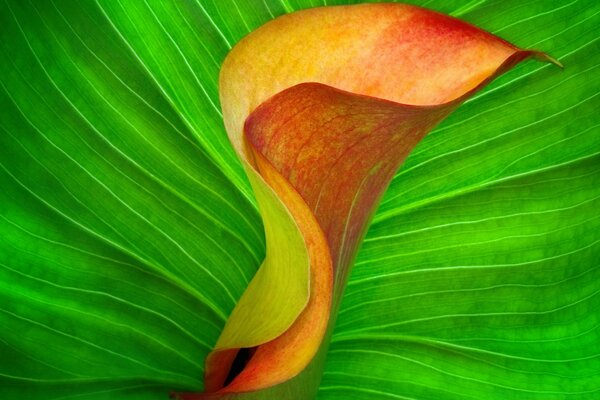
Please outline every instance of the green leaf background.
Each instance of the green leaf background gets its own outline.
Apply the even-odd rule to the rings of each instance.
[[[234,306],[265,255],[262,227],[249,186],[224,132],[218,101],[218,70],[231,45],[277,15],[326,3],[294,0],[66,1],[2,0],[0,12],[0,397],[10,399],[162,399],[172,390],[202,390],[203,363]],[[595,1],[473,1],[423,1],[415,3],[464,19],[522,47],[545,50],[565,64],[564,70],[530,61],[516,67],[458,109],[416,148],[394,179],[373,221],[348,283],[327,359],[318,399],[600,399],[600,69],[600,6]]]

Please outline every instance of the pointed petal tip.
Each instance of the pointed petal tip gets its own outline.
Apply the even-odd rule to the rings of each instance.
[[[539,60],[544,62],[548,62],[553,64],[560,68],[561,70],[564,69],[564,65],[557,59],[544,52],[540,51],[533,50],[532,53],[535,58]]]

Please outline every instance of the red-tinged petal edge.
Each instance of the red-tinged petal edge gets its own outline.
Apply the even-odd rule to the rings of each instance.
[[[175,393],[178,399],[310,399],[315,395],[336,313],[350,267],[378,203],[397,169],[420,140],[459,105],[495,78],[526,58],[533,57],[560,65],[557,61],[542,52],[523,50],[459,20],[420,8],[402,5],[375,4],[356,7],[332,7],[331,18],[326,8],[310,10],[297,18],[287,16],[274,21],[243,40],[242,49],[231,58],[242,57],[227,64],[221,79],[238,79],[241,89],[234,94],[222,94],[225,121],[233,144],[243,161],[248,163],[280,197],[299,227],[308,250],[310,263],[310,291],[308,303],[292,325],[281,335],[252,349],[250,358],[236,376],[227,378],[239,349],[218,349],[208,356],[206,368],[206,393]],[[469,62],[493,53],[495,67],[453,64],[444,71],[444,65],[432,67],[432,82],[421,82],[427,75],[428,63],[440,61],[431,52],[437,38],[441,45],[459,45],[461,35],[469,38],[469,48],[460,55]],[[365,33],[366,42],[378,44],[383,55],[373,56],[373,49],[360,50],[361,61],[344,59],[343,27],[363,16],[365,20],[360,29],[369,29],[368,18],[374,18],[375,39]],[[330,30],[335,49],[317,58],[310,51],[319,53],[318,44],[306,42],[307,54],[300,54],[294,47],[302,48],[301,37],[293,37],[308,32],[299,27],[302,23],[319,25],[319,18],[323,19],[323,30]],[[244,56],[245,48],[252,48],[253,40],[261,46],[277,48],[277,42],[285,42],[290,50],[276,59],[254,60]],[[372,71],[392,75],[398,62],[419,66],[413,74],[399,67],[405,75],[401,77],[372,76]],[[251,111],[240,127],[235,114],[249,107]],[[304,65],[305,71],[291,70],[289,66],[298,66],[303,56],[315,66]],[[381,25],[380,18],[395,13],[393,23]],[[259,77],[244,77],[245,69],[261,72]],[[369,68],[369,60],[366,56],[383,63]],[[449,60],[447,49],[441,47],[442,60]],[[421,105],[403,104],[398,100],[412,100]],[[348,61],[348,67],[334,63],[341,60]],[[427,93],[415,92],[415,87],[431,91]],[[454,71],[468,75],[453,78]],[[294,83],[280,90],[287,83]]]

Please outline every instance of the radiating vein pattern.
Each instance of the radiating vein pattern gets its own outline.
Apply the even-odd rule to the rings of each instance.
[[[226,53],[245,35],[278,15],[309,7],[355,2],[336,0],[288,0],[68,1],[0,0],[0,398],[53,399],[165,399],[170,390],[202,390],[203,360],[214,345],[226,319],[265,255],[262,228],[249,186],[225,134],[219,108],[218,73]],[[564,70],[536,63],[522,63],[464,104],[418,146],[395,177],[379,209],[356,263],[343,299],[318,399],[431,399],[600,399],[600,108],[600,7],[591,1],[468,1],[425,0],[411,2],[465,19],[516,44],[549,52],[564,64]]]

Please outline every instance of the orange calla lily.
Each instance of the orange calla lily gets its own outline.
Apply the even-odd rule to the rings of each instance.
[[[220,90],[225,124],[231,141],[247,170],[263,214],[268,245],[265,263],[238,304],[206,365],[206,390],[204,394],[179,394],[180,399],[213,398],[252,398],[259,390],[281,391],[281,399],[291,395],[285,382],[319,372],[318,360],[323,357],[348,272],[372,214],[396,170],[420,140],[459,105],[501,73],[530,56],[559,64],[544,53],[522,49],[466,23],[422,8],[397,4],[371,4],[367,5],[316,8],[290,14],[271,21],[242,40],[227,57],[221,71]],[[240,348],[252,348],[251,357],[235,374],[230,371]],[[316,388],[307,388],[307,393],[293,398],[309,397]]]

